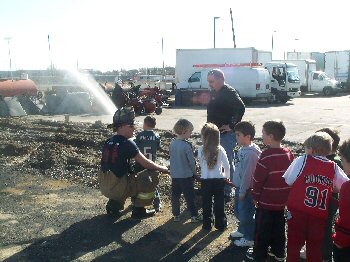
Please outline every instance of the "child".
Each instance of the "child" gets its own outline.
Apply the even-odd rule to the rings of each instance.
[[[241,147],[237,154],[236,161],[235,170],[233,178],[233,182],[236,187],[235,194],[235,214],[239,221],[239,225],[238,229],[230,234],[231,238],[241,238],[234,241],[234,245],[243,247],[248,246],[250,247],[254,245],[255,219],[254,220],[255,208],[255,204],[254,204],[251,192],[253,177],[261,151],[259,147],[252,142],[255,135],[255,129],[253,123],[246,121],[238,122],[234,129],[238,145]]]
[[[160,148],[160,138],[157,133],[153,131],[156,125],[156,119],[152,116],[146,116],[144,120],[143,131],[139,133],[136,137],[135,142],[138,147],[143,154],[149,159],[155,162],[157,158],[157,152]],[[160,196],[158,188],[156,190],[155,197],[153,203],[154,208],[156,212],[160,212],[159,211],[161,207],[161,203]],[[135,170],[137,173],[143,170],[142,166],[136,163]]]
[[[340,192],[339,207],[339,217],[336,222],[335,227],[335,233],[333,237],[334,240],[333,253],[334,262],[346,262],[350,261],[350,213],[349,209],[350,205],[350,182],[348,181],[342,185]],[[349,139],[343,143],[340,148],[339,151],[341,158],[341,162],[345,172],[350,177],[350,139]]]
[[[224,194],[225,178],[229,180],[230,174],[230,168],[227,156],[225,150],[220,144],[220,132],[217,126],[211,123],[207,123],[203,127],[201,131],[203,146],[199,147],[198,152],[198,156],[202,171],[201,180],[202,197],[203,207],[203,229],[211,231],[213,221],[212,216],[213,197],[214,199],[215,228],[223,232],[227,227],[227,220],[224,208]]]
[[[306,154],[297,158],[290,166],[283,176],[287,184],[292,187],[287,203],[288,211],[288,244],[287,261],[299,261],[300,251],[306,240],[306,255],[307,261],[322,261],[322,251],[321,249],[325,234],[325,229],[327,222],[329,201],[334,188],[339,190],[342,184],[348,180],[345,174],[334,162],[327,159],[326,156],[330,154],[332,139],[326,132],[318,132],[306,140],[304,144]]]
[[[279,261],[283,261],[285,256],[285,223],[284,210],[288,198],[290,187],[287,185],[282,177],[284,173],[295,157],[288,148],[282,147],[281,142],[285,135],[286,129],[282,121],[269,121],[263,124],[262,135],[263,142],[268,148],[261,153],[253,178],[253,198],[257,207],[255,216],[256,224],[256,232],[254,244],[254,248],[247,251],[247,257],[256,261],[265,261],[268,254],[273,257]],[[268,252],[269,245],[272,248]]]
[[[180,198],[182,193],[183,193],[188,207],[191,214],[191,222],[198,222],[202,219],[198,214],[197,207],[195,201],[194,180],[194,176],[196,176],[196,165],[192,145],[187,140],[191,136],[193,129],[192,123],[185,119],[179,119],[174,126],[174,131],[177,136],[176,140],[173,140],[170,146],[170,174],[172,178],[172,211],[175,223],[180,221]]]
[[[332,232],[336,214],[338,209],[338,193],[333,192],[329,203],[328,212],[328,219],[326,227],[324,240],[322,246],[322,253],[323,261],[332,261],[332,253],[333,243],[332,236],[333,232]],[[331,154],[327,155],[327,159],[336,162],[341,168],[341,162],[339,156],[337,156],[337,151],[340,139],[339,134],[338,136],[338,131],[330,128],[324,128],[317,131],[318,132],[324,132],[330,135],[333,141],[332,144]],[[304,247],[300,253],[300,258],[306,259],[306,250]]]

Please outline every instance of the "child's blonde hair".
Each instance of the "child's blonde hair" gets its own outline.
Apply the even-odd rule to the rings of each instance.
[[[326,156],[330,154],[332,147],[332,143],[333,141],[330,135],[325,132],[317,132],[305,140],[304,145],[306,148],[311,149],[313,150],[315,154],[323,156]]]
[[[175,124],[173,129],[175,133],[175,134],[180,135],[184,134],[185,132],[189,130],[193,131],[194,128],[192,123],[189,121],[185,119],[179,119]]]
[[[201,133],[203,141],[203,156],[207,163],[209,169],[210,169],[214,168],[217,163],[218,159],[219,148],[220,140],[220,132],[218,128],[215,124],[210,123],[206,123],[201,129]]]

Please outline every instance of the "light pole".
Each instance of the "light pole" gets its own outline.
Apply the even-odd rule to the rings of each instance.
[[[12,69],[12,62],[11,53],[10,42],[12,38],[13,37],[5,37],[4,40],[7,41],[8,45],[8,49],[9,61],[9,67],[11,80],[13,80]]]
[[[216,19],[219,19],[221,17],[214,17],[214,48],[216,48]]]
[[[274,33],[278,32],[275,30],[272,32],[271,46],[272,48],[272,57],[273,57],[274,43]]]
[[[296,47],[296,41],[297,41],[301,40],[297,38],[293,39],[295,40],[294,52],[296,52],[295,45]]]

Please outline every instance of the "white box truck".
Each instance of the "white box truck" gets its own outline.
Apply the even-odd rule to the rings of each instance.
[[[337,93],[338,89],[337,85],[337,81],[329,77],[322,71],[316,71],[316,61],[309,59],[292,59],[288,60],[284,60],[276,61],[277,62],[291,63],[296,65],[298,69],[300,80],[300,92],[320,92],[327,96]]]
[[[334,51],[326,52],[325,55],[325,73],[330,77],[335,79],[339,82],[342,87],[345,87],[350,88],[350,50],[345,50],[347,51]]]
[[[253,100],[260,99],[266,99],[270,101],[274,98],[273,97],[270,87],[270,79],[268,70],[261,67],[227,67],[223,69],[225,76],[225,82],[236,89],[246,104]],[[210,89],[207,79],[208,72],[212,69],[203,69],[195,72],[190,76],[186,82],[187,84],[182,89],[192,90],[195,92],[205,89],[209,91]]]
[[[287,60],[291,60],[308,59],[315,60],[316,62],[316,70],[319,71],[324,71],[325,67],[325,53],[319,52],[287,52]]]
[[[296,65],[298,69],[300,81],[300,90],[303,91],[305,91],[303,89],[307,87],[308,76],[310,72],[315,71],[316,71],[316,62],[315,60],[307,59],[290,59],[286,60],[275,60],[273,61],[284,63],[291,63]]]
[[[176,49],[176,63],[175,72],[177,88],[182,88],[180,83],[186,83],[190,76],[196,71],[203,69],[232,67],[251,66],[255,66],[264,64],[272,60],[272,53],[268,51],[264,51],[258,50],[252,47],[247,48],[222,48],[200,49]]]

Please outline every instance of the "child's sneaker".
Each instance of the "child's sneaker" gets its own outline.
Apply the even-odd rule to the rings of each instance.
[[[156,206],[154,206],[154,208],[156,212],[160,212],[162,208],[162,205],[160,204]]]
[[[243,234],[238,231],[233,231],[230,233],[230,237],[233,238],[242,238],[243,236]]]
[[[285,261],[285,257],[278,257],[273,253],[270,251],[268,251],[268,255],[273,259],[276,261],[281,261],[281,262]]]
[[[180,222],[180,216],[174,216],[173,221],[176,222]]]
[[[196,216],[191,217],[191,223],[194,223],[201,222],[203,219],[202,215],[197,215],[199,216],[194,217]]]
[[[250,248],[246,251],[246,258],[249,260],[253,261],[254,259],[253,253],[254,251],[252,247]]]
[[[240,240],[236,240],[233,242],[236,246],[243,247],[253,247],[254,245],[254,241],[252,241],[246,240],[243,236],[243,238],[238,239]]]

